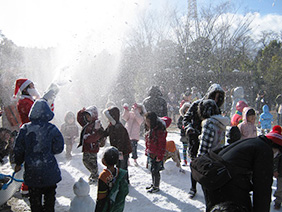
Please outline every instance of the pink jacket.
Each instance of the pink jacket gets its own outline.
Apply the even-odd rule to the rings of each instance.
[[[144,119],[140,114],[137,109],[129,111],[130,110],[124,110],[123,114],[122,115],[122,120],[123,118],[126,122],[125,127],[127,130],[131,141],[132,140],[139,140],[140,136],[140,127],[144,120]]]
[[[247,120],[246,115],[249,109],[252,109],[249,107],[245,107],[243,110],[242,116],[243,118],[243,122],[238,125],[238,127],[241,133],[241,139],[252,138],[257,137],[257,130],[255,124],[253,124],[249,122],[247,122]]]

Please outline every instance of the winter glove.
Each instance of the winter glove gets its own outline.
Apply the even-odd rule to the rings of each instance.
[[[125,110],[129,110],[129,106],[126,102],[125,104],[124,102],[123,107]]]

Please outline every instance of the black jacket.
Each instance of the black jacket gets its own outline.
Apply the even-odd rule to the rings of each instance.
[[[217,103],[218,108],[220,108],[224,102],[224,98],[225,94],[224,90],[217,84],[212,84],[209,88],[206,94],[203,99],[198,100],[193,102],[191,106],[187,112],[184,116],[183,122],[186,134],[189,129],[193,129],[197,135],[200,135],[201,131],[201,120],[198,113],[198,106],[201,101],[205,99],[214,99],[215,93],[219,92],[220,93],[220,97],[218,102]]]
[[[185,136],[185,131],[183,125],[183,117],[181,116],[180,115],[177,123],[177,126],[180,130],[180,135],[181,137]]]
[[[159,117],[163,117],[168,115],[167,110],[167,103],[158,87],[156,86],[152,86],[149,91],[149,96],[143,100],[143,104],[147,112],[155,112]]]
[[[271,141],[264,136],[259,136],[261,137],[251,138],[243,141],[238,141],[229,146],[221,151],[219,155],[232,166],[237,167],[241,170],[234,173],[237,173],[232,175],[233,179],[220,189],[211,191],[204,189],[207,207],[208,209],[221,202],[231,201],[236,202],[248,208],[248,211],[259,212],[266,212],[270,210],[273,175],[273,152],[271,146]],[[253,201],[251,204],[250,191],[253,191]]]

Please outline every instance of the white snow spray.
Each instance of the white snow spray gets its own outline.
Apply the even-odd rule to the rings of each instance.
[[[138,4],[134,1],[122,0],[95,1],[91,0],[83,0],[78,3],[75,1],[69,1],[64,5],[55,5],[64,7],[61,8],[62,18],[66,21],[62,26],[62,21],[58,20],[60,27],[64,28],[64,35],[58,34],[62,39],[53,52],[51,64],[46,65],[52,69],[41,72],[32,71],[26,75],[35,82],[42,95],[52,83],[58,85],[59,91],[54,102],[55,110],[55,123],[62,123],[65,115],[69,110],[76,114],[81,108],[96,105],[100,110],[104,109],[109,92],[113,86],[118,75],[118,69],[124,38],[131,25],[134,25],[138,15],[146,6],[147,0],[138,0]],[[56,33],[56,27],[54,27],[54,33]],[[56,11],[60,11],[57,7]]]

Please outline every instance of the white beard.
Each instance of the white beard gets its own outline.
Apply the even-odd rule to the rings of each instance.
[[[28,88],[27,91],[29,94],[31,96],[36,100],[40,98],[40,95],[38,91],[34,88]]]

